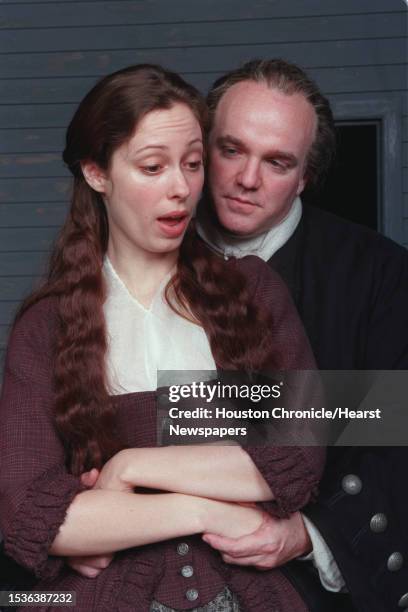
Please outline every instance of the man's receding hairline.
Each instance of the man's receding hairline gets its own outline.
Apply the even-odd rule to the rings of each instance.
[[[302,97],[309,105],[313,109],[315,117],[318,120],[317,112],[314,106],[308,98],[304,91],[300,89],[295,89],[292,91],[286,91],[275,83],[269,83],[266,78],[262,77],[263,78],[258,80],[250,78],[238,81],[230,85],[222,94],[219,98],[215,107],[213,110],[213,114],[214,116],[221,102],[225,97],[234,87],[248,83],[253,83],[256,85],[263,85],[269,90],[276,91],[288,97],[298,95]]]
[[[215,121],[215,117],[222,100],[223,100],[228,92],[236,86],[245,84],[246,83],[253,83],[257,85],[265,85],[266,88],[270,90],[274,90],[286,96],[294,96],[298,94],[306,101],[313,111],[316,123],[315,124],[315,129],[316,133],[311,146],[313,146],[317,134],[319,118],[314,106],[302,90],[297,90],[290,92],[285,91],[277,86],[276,83],[269,83],[267,79],[257,80],[251,78],[247,78],[236,82],[229,86],[222,94],[218,100],[217,104],[213,110],[210,120],[210,132],[212,131]]]

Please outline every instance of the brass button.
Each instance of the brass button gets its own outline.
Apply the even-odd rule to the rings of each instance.
[[[181,575],[186,578],[190,578],[194,574],[194,570],[192,566],[188,565],[184,566],[183,566],[181,570]]]
[[[199,595],[197,590],[195,589],[189,589],[186,593],[186,598],[190,601],[196,601]]]
[[[349,474],[342,479],[342,487],[345,492],[350,495],[355,495],[359,494],[362,488],[362,484],[361,480],[358,476],[353,474]]]
[[[179,543],[177,547],[177,553],[182,556],[186,555],[189,551],[189,547],[187,543]]]
[[[402,608],[407,607],[408,607],[408,592],[401,596],[401,598],[398,603],[398,606]]]
[[[393,552],[389,557],[387,561],[387,566],[388,570],[394,572],[399,570],[402,568],[404,559],[403,560],[403,555],[399,552]]]
[[[387,516],[383,513],[378,513],[374,515],[373,515],[370,521],[370,529],[375,533],[380,533],[385,531],[387,527],[388,523]]]

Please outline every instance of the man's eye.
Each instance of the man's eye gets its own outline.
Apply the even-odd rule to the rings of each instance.
[[[238,153],[237,149],[231,146],[223,146],[221,150],[224,155],[229,156],[233,156],[237,154]]]
[[[269,159],[268,162],[271,166],[279,170],[285,170],[286,168],[285,164],[275,159]]]

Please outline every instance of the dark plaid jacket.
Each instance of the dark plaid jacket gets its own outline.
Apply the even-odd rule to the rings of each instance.
[[[73,498],[81,490],[80,481],[65,470],[63,449],[53,424],[53,408],[54,398],[52,389],[53,331],[56,321],[54,300],[47,299],[30,308],[15,326],[9,343],[0,408],[0,452],[1,456],[0,479],[0,528],[3,533],[6,553],[38,576],[37,588],[43,590],[72,590],[77,592],[77,611],[132,610],[147,612],[153,598],[170,607],[185,609],[202,606],[213,599],[227,583],[239,597],[243,612],[269,612],[273,609],[291,612],[302,612],[305,608],[297,592],[279,570],[259,572],[249,568],[238,568],[224,564],[218,553],[201,541],[200,535],[118,552],[112,564],[94,580],[81,577],[65,565],[63,559],[50,556],[48,550],[55,537]],[[247,449],[253,460],[274,491],[275,500],[269,503],[269,512],[283,516],[305,505],[315,492],[324,465],[321,449],[292,447]],[[314,364],[309,345],[287,291],[282,282],[264,263],[252,256],[237,263],[250,280],[251,290],[257,303],[273,310],[275,323],[274,336],[277,350],[282,353],[281,369],[308,369]],[[118,413],[118,431],[125,443],[133,447],[156,446],[156,392],[145,392],[115,396]],[[179,571],[186,564],[194,566],[194,575],[187,579]],[[194,602],[188,600],[185,593],[190,589],[196,589],[199,596]],[[177,546],[182,542],[189,544],[188,554],[180,556]]]

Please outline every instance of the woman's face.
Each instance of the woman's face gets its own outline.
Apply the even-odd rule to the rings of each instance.
[[[151,111],[140,121],[133,136],[113,153],[108,171],[103,171],[91,163],[83,165],[84,175],[93,188],[102,193],[105,201],[109,223],[109,247],[125,255],[134,255],[141,251],[148,253],[167,253],[178,249],[201,192],[203,181],[203,143],[200,125],[190,109],[182,103],[177,103],[168,110]]]

